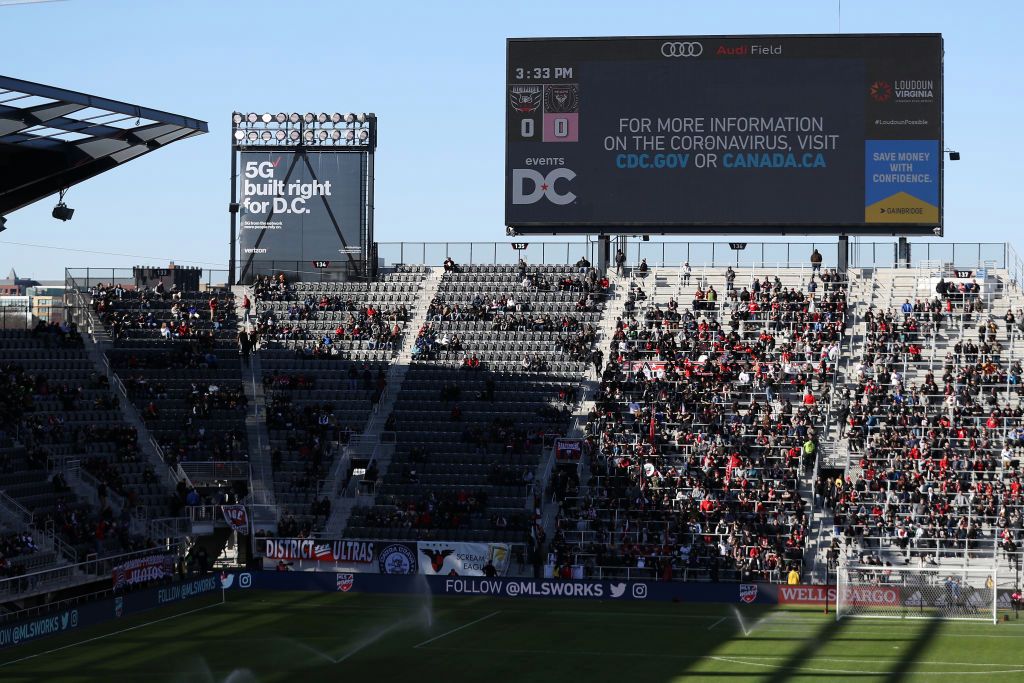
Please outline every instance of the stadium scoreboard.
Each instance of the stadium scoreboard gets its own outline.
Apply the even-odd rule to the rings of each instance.
[[[940,34],[512,39],[507,42],[505,223],[519,233],[806,234],[892,235],[929,234],[942,227],[942,38]]]

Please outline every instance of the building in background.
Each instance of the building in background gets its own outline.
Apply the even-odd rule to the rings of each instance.
[[[64,299],[65,285],[63,281],[38,281],[31,278],[23,278],[18,276],[13,267],[6,278],[0,279],[0,329],[27,329],[40,321],[47,322],[61,322],[64,318]]]

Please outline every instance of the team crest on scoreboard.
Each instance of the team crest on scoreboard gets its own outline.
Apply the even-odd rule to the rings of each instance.
[[[512,108],[516,111],[523,114],[535,112],[540,108],[542,101],[542,87],[539,85],[515,85],[509,87],[509,95]]]
[[[337,590],[343,592],[347,592],[351,590],[354,582],[354,574],[350,573],[338,573],[336,577]]]
[[[560,84],[556,85],[548,85],[544,86],[544,109],[545,113],[572,113],[578,111],[579,101],[579,89],[578,84]]]
[[[756,600],[758,592],[758,588],[757,584],[740,584],[739,589],[739,597],[742,602],[748,604],[752,603]]]

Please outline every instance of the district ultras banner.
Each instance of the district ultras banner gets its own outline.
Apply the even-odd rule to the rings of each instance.
[[[328,261],[335,263],[358,257],[365,213],[365,154],[354,152],[295,151],[243,152],[241,156],[240,191],[240,255],[244,270],[252,262],[287,261],[298,262]]]
[[[416,543],[386,542],[362,540],[329,540],[290,538],[265,538],[260,540],[258,551],[263,557],[263,568],[274,569],[283,566],[295,571],[332,571],[367,572],[385,574],[418,574]]]
[[[785,233],[924,234],[942,225],[942,37],[931,35],[874,35],[687,37],[587,39],[513,39],[508,42],[507,85],[506,224],[525,232],[659,231],[668,233],[751,232]]]

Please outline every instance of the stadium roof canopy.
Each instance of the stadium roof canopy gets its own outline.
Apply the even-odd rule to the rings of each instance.
[[[135,105],[3,76],[0,76],[0,216],[44,198],[173,142],[208,132],[206,122]]]

